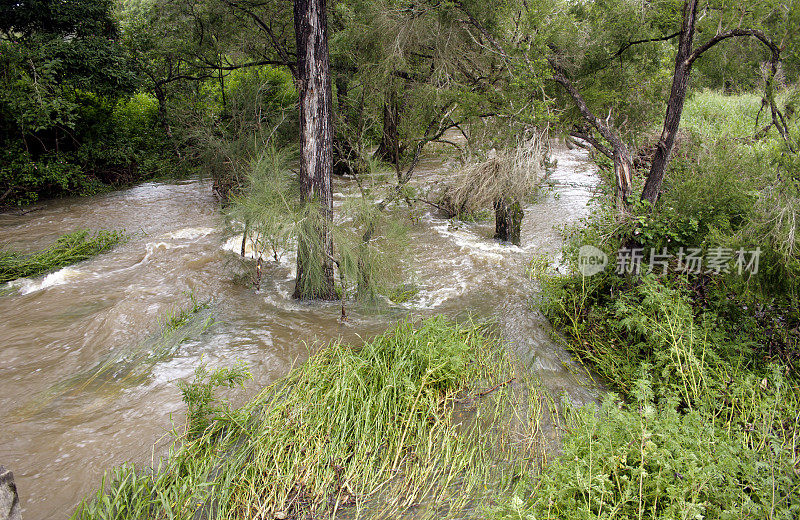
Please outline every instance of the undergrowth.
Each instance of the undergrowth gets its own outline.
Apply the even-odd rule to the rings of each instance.
[[[674,156],[657,205],[634,204],[622,219],[608,201],[599,198],[591,216],[569,232],[564,256],[570,275],[548,276],[541,260],[534,259],[528,269],[542,290],[533,303],[549,318],[561,342],[593,373],[599,375],[616,394],[608,394],[599,409],[574,410],[567,415],[562,456],[539,475],[532,475],[492,511],[497,519],[678,518],[736,519],[743,518],[796,519],[800,513],[800,389],[797,360],[800,352],[796,221],[797,159],[774,131],[757,140],[758,99],[751,96],[728,97],[708,92],[696,95],[686,107],[686,128],[694,134]],[[707,268],[693,273],[681,272],[676,257],[690,248],[707,253],[713,248],[760,250],[761,267],[748,273],[737,272],[732,261],[715,272]],[[604,249],[611,264],[603,273],[587,276],[576,274],[578,249],[585,244]],[[641,273],[614,273],[619,245],[632,243],[642,247],[644,259]],[[673,254],[666,270],[646,274],[650,249]]]
[[[24,253],[9,251],[0,251],[0,284],[20,278],[40,275],[87,259],[109,250],[120,242],[127,239],[127,235],[120,231],[100,231],[93,233],[87,230],[81,230],[59,237],[54,244],[43,250],[30,253]]]

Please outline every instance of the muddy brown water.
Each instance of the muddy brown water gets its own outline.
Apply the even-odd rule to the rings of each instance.
[[[176,382],[190,379],[198,363],[224,367],[240,360],[248,363],[255,378],[231,398],[241,401],[309,356],[307,344],[339,338],[356,341],[380,333],[403,316],[471,315],[495,319],[510,347],[533,367],[549,390],[583,404],[596,398],[597,391],[551,339],[547,324],[528,304],[535,289],[525,275],[525,265],[535,253],[557,256],[562,241],[558,229],[586,215],[588,202],[598,177],[584,152],[554,148],[557,166],[550,176],[551,186],[525,208],[521,248],[500,244],[492,239],[493,223],[451,223],[429,210],[410,229],[407,260],[413,267],[419,294],[407,304],[378,312],[350,312],[348,324],[339,323],[339,304],[304,304],[291,300],[293,261],[290,256],[266,264],[261,292],[256,292],[240,278],[239,241],[227,229],[206,181],[192,180],[173,183],[150,183],[97,197],[54,201],[27,215],[0,214],[0,246],[25,251],[47,246],[59,235],[78,229],[124,229],[136,235],[111,252],[45,276],[12,282],[10,294],[0,296],[0,463],[14,471],[26,520],[68,518],[82,498],[96,489],[104,472],[122,461],[148,463],[164,446],[172,428],[180,426],[186,415]],[[66,393],[53,390],[117,352],[146,344],[157,334],[165,312],[187,306],[189,290],[200,300],[210,300],[215,323],[205,332],[191,336],[166,357],[148,367],[143,377],[75,388]],[[430,166],[417,174],[420,179],[437,174]],[[353,188],[346,182],[337,182],[339,194]]]

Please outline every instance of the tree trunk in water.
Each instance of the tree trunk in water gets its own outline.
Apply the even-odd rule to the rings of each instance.
[[[318,206],[307,213],[312,220],[306,227],[304,239],[298,239],[297,266],[297,276],[294,297],[301,299],[335,299],[333,256],[333,243],[331,231],[333,210],[331,184],[333,131],[332,124],[332,99],[327,36],[327,22],[325,0],[294,0],[294,20],[297,54],[297,81],[300,110],[300,165],[301,199],[304,203]]]
[[[521,224],[524,214],[519,202],[515,201],[510,201],[504,197],[495,202],[494,206],[495,212],[495,237],[503,241],[510,242],[515,245],[520,245]]]
[[[663,130],[656,148],[650,171],[646,180],[641,199],[653,203],[657,201],[667,166],[677,134],[684,105],[692,63],[690,59],[697,15],[697,0],[689,0],[684,3],[682,25],[671,90],[666,112]]]

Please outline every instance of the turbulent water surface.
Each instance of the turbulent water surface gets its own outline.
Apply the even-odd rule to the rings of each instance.
[[[241,275],[240,240],[227,231],[207,182],[150,183],[99,197],[55,201],[25,215],[0,214],[0,244],[7,249],[30,250],[47,246],[59,235],[82,228],[125,229],[134,237],[109,253],[42,277],[14,281],[0,295],[0,463],[14,471],[26,519],[68,518],[82,497],[96,489],[105,470],[123,461],[148,462],[163,446],[172,428],[180,425],[186,413],[175,382],[189,379],[201,360],[214,367],[242,360],[249,364],[255,379],[234,398],[241,400],[309,356],[308,344],[339,337],[355,341],[382,331],[404,315],[425,316],[437,313],[495,318],[510,346],[533,365],[547,387],[583,403],[595,397],[564,352],[552,342],[545,321],[528,307],[533,289],[525,274],[525,265],[535,253],[557,255],[561,241],[558,228],[585,215],[596,177],[592,166],[583,152],[555,149],[557,166],[549,178],[553,186],[526,207],[521,248],[499,244],[491,238],[493,223],[452,224],[431,210],[423,215],[410,230],[409,262],[413,263],[420,292],[413,300],[391,311],[351,313],[347,324],[339,323],[339,304],[302,304],[290,299],[293,277],[292,258],[266,263],[261,291],[256,292]],[[160,338],[165,313],[189,306],[190,291],[200,301],[208,300],[215,323],[203,333],[200,325],[185,327],[176,338]],[[344,180],[335,187],[341,193],[354,188]],[[430,164],[418,177],[437,175]]]

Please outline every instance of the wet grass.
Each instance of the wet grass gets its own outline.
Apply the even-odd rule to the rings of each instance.
[[[87,230],[81,230],[59,237],[54,244],[43,250],[30,253],[24,253],[8,251],[0,251],[0,284],[23,277],[37,276],[87,259],[109,250],[122,241],[126,240],[128,235],[121,231],[99,231],[92,233]]]
[[[759,95],[749,93],[737,95],[728,95],[712,90],[705,90],[693,94],[687,102],[683,114],[682,125],[684,129],[708,136],[721,136],[727,138],[744,138],[751,137],[770,121],[770,115],[768,111],[759,113],[761,106],[761,99]]]
[[[72,518],[88,520],[98,518],[297,518],[367,517],[371,518],[480,516],[486,501],[510,488],[519,476],[538,471],[546,450],[545,422],[550,421],[551,402],[541,398],[541,387],[534,378],[516,370],[497,341],[491,338],[485,327],[469,322],[458,325],[440,317],[417,324],[404,323],[358,347],[334,341],[243,407],[214,406],[214,417],[200,433],[189,424],[173,445],[168,457],[146,470],[125,464],[109,474],[95,496],[82,504]],[[196,381],[182,390],[192,409],[192,395],[203,395],[203,403],[208,404],[210,382]],[[230,382],[236,371],[219,375],[218,380]],[[192,385],[200,385],[202,392],[191,391]]]
[[[682,278],[644,276],[634,281],[605,274],[590,279],[570,276],[547,279],[540,306],[563,337],[567,348],[619,393],[609,393],[599,409],[574,410],[566,415],[562,455],[539,474],[530,475],[496,508],[492,516],[497,519],[541,518],[566,519],[603,518],[796,518],[800,508],[800,383],[790,367],[765,357],[758,342],[762,332],[744,320],[733,321],[724,314],[698,304],[695,288]]]

